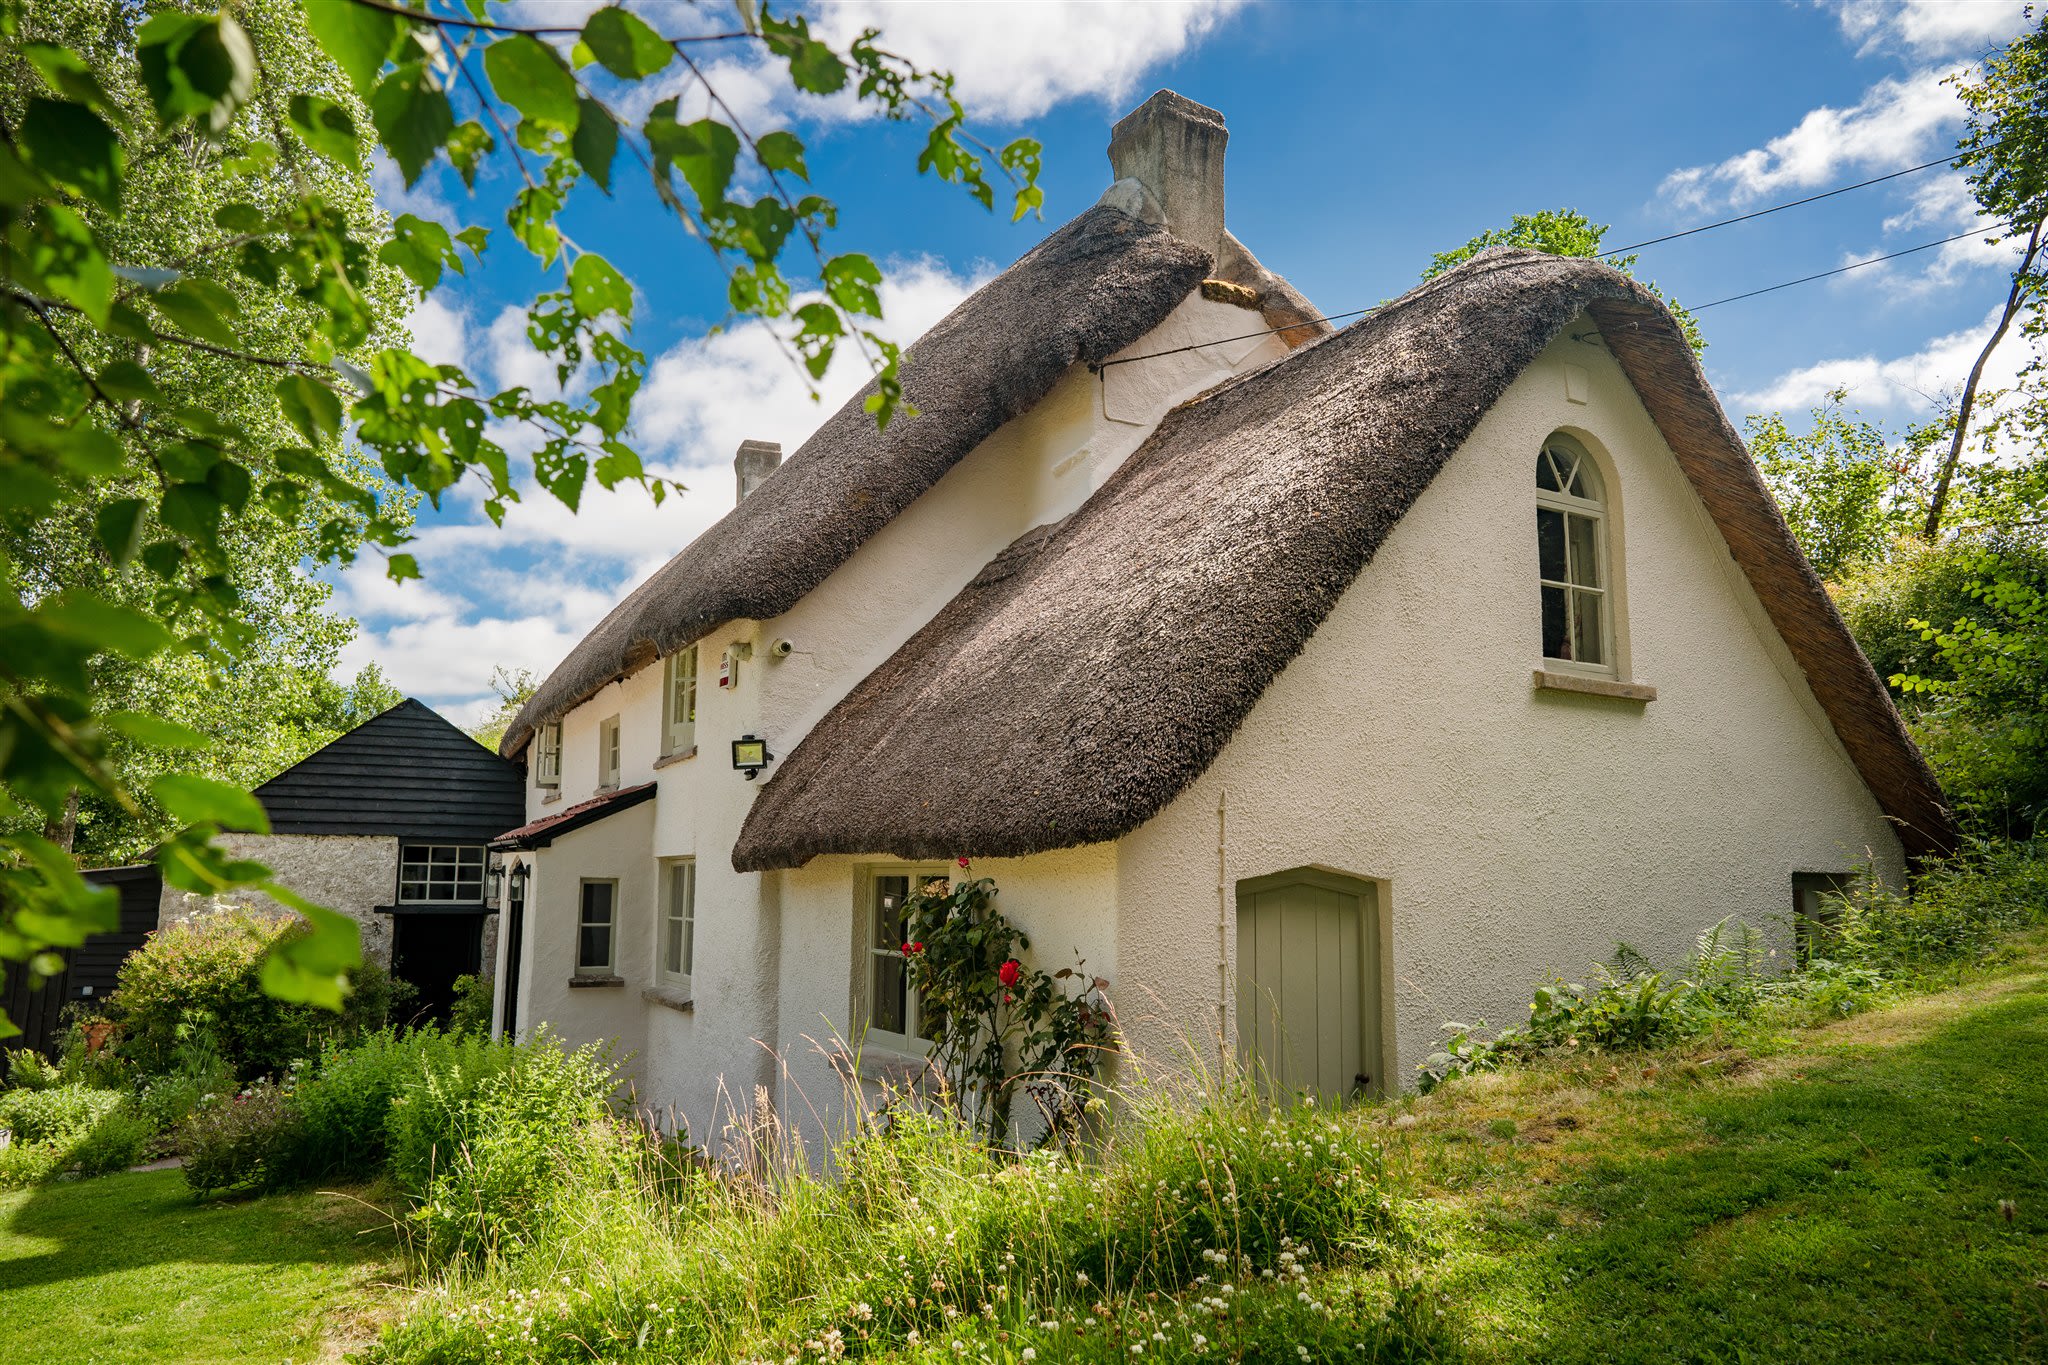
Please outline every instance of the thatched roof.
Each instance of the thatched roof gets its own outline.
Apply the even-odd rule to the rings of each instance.
[[[1721,530],[1871,790],[1913,854],[1950,846],[1955,832],[1937,784],[1880,683],[1802,555],[1667,309],[1620,273],[1595,262],[1504,250],[1482,254],[1349,327],[1184,405],[1070,518],[1022,537],[804,737],[756,798],[732,857],[739,870],[790,867],[824,853],[887,853],[910,858],[1017,855],[1119,838],[1159,812],[1208,768],[1268,685],[1299,651],[1416,499],[1513,380],[1574,317],[1589,312]]]
[[[1150,332],[1199,285],[1213,264],[1208,254],[1112,208],[1097,206],[1068,223],[967,300],[906,351],[901,369],[905,396],[919,412],[879,431],[863,406],[867,388],[842,407],[758,489],[632,592],[554,670],[508,728],[500,752],[516,756],[538,724],[558,718],[611,682],[735,619],[766,619],[785,612],[999,427],[1035,406],[1075,364],[1103,360]]]

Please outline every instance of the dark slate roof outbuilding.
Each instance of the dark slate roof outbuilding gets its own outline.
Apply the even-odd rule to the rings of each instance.
[[[274,834],[389,835],[411,840],[482,843],[524,822],[525,769],[489,750],[420,701],[409,698],[346,733],[253,791],[268,813]]]

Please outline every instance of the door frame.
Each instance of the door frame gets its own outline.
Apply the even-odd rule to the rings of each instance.
[[[1391,885],[1388,879],[1372,877],[1319,864],[1310,864],[1236,880],[1234,890],[1229,945],[1232,988],[1230,993],[1231,1065],[1237,1066],[1241,1036],[1238,1025],[1235,984],[1240,961],[1236,925],[1244,911],[1246,897],[1282,886],[1306,884],[1359,898],[1363,920],[1362,940],[1371,954],[1370,972],[1377,979],[1363,983],[1371,988],[1378,1005],[1376,1067],[1367,1091],[1368,1098],[1380,1099],[1406,1088],[1394,1079],[1398,1061],[1395,1026]]]

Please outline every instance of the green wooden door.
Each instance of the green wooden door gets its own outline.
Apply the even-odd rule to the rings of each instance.
[[[1251,1069],[1263,1091],[1280,1099],[1308,1092],[1328,1103],[1379,1089],[1380,1015],[1376,891],[1370,883],[1306,869],[1238,884],[1237,1010],[1240,1059]]]

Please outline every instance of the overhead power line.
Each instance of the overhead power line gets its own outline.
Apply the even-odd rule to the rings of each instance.
[[[1702,304],[1687,306],[1687,312],[1696,312],[1834,276],[1981,235],[1988,229],[1980,227],[1960,234],[1843,266]]]
[[[1597,253],[1596,258],[1601,259],[1684,238],[1759,218],[1914,174],[1939,166],[1953,164],[1956,153],[1939,159],[1841,187],[1692,228]]]

